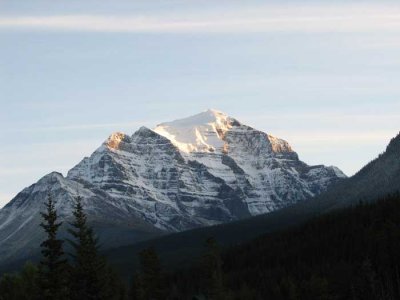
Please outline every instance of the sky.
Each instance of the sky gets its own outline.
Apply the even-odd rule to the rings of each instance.
[[[116,0],[0,1],[0,179],[0,208],[20,191],[51,171],[58,171],[64,174],[84,157],[90,155],[112,132],[119,131],[130,134],[143,125],[151,128],[160,123],[195,114],[210,108],[222,111],[244,123],[288,141],[303,161],[309,164],[336,165],[350,176],[384,150],[390,139],[400,132],[400,3],[396,1],[312,1],[158,0],[128,1]]]

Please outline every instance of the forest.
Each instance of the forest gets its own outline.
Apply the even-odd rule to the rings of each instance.
[[[221,255],[221,274],[225,298],[218,299],[356,299],[364,300],[400,299],[400,195],[396,194],[380,199],[373,203],[365,204],[361,202],[356,206],[317,217],[300,226],[283,231],[265,235],[245,244],[227,249]],[[201,264],[178,272],[171,277],[171,282],[186,291],[186,296],[205,289],[206,281],[201,279]]]
[[[41,244],[42,256],[39,264],[27,263],[19,273],[5,274],[0,279],[0,300],[27,299],[136,299],[142,300],[159,299],[290,299],[350,299],[359,300],[400,299],[400,194],[393,194],[371,203],[363,203],[316,217],[298,226],[264,235],[243,244],[231,247],[219,247],[216,239],[209,237],[204,242],[203,254],[190,266],[170,268],[165,268],[166,262],[162,261],[154,248],[150,247],[140,252],[138,268],[131,270],[129,279],[121,277],[100,253],[95,233],[88,224],[82,203],[78,198],[75,205],[74,220],[70,225],[70,240],[65,241],[57,239],[57,232],[60,225],[54,203],[49,195],[45,210],[42,214],[43,221],[41,227],[46,233],[47,239]],[[72,246],[72,253],[64,253],[65,242]]]

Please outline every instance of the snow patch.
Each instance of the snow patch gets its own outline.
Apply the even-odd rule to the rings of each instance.
[[[224,148],[225,143],[223,139],[224,134],[232,127],[231,122],[235,119],[233,119],[221,112],[209,109],[209,110],[193,116],[186,118],[160,124],[154,129],[155,132],[167,138],[177,147],[183,152],[187,153],[194,152],[222,152]]]

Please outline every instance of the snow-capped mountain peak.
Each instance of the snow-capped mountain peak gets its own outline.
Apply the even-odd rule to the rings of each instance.
[[[170,140],[178,149],[184,153],[202,152],[211,153],[228,153],[235,142],[242,137],[251,133],[260,136],[261,147],[268,145],[264,150],[268,150],[273,153],[294,153],[289,144],[285,141],[268,134],[263,133],[248,126],[243,124],[234,118],[222,112],[212,109],[203,112],[190,117],[160,124],[153,131]],[[232,141],[233,136],[236,141]]]
[[[192,152],[219,152],[223,151],[225,143],[223,140],[224,135],[232,126],[232,125],[236,120],[217,110],[210,109],[206,111],[190,117],[160,124],[154,129],[155,132],[167,138],[177,147],[183,152],[189,153]]]
[[[25,251],[23,245],[39,245],[35,242],[40,238],[36,229],[40,219],[40,211],[49,191],[56,200],[59,214],[64,220],[70,217],[73,200],[77,195],[81,195],[90,219],[111,234],[110,227],[116,228],[117,233],[106,238],[118,238],[118,243],[129,243],[133,240],[138,240],[138,230],[143,233],[163,231],[179,231],[226,222],[272,211],[311,197],[325,191],[328,186],[344,177],[343,173],[335,167],[310,166],[300,160],[287,142],[246,125],[223,113],[215,110],[208,110],[193,116],[160,124],[153,130],[143,126],[132,135],[115,132],[95,151],[70,170],[65,178],[59,173],[52,173],[20,193],[0,212],[0,260],[16,250]],[[122,239],[121,230],[130,236],[130,240]],[[110,246],[116,244],[110,240]]]

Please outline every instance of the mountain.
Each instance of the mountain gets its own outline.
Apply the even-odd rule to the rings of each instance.
[[[268,233],[276,232],[279,239],[279,231],[302,224],[310,220],[317,218],[323,214],[359,205],[360,201],[367,202],[372,202],[400,192],[400,134],[392,139],[384,152],[364,167],[355,175],[330,186],[326,191],[315,197],[276,211],[246,219],[224,224],[177,233],[142,242],[132,245],[127,245],[107,251],[107,256],[114,266],[126,277],[131,275],[130,271],[135,269],[137,262],[136,258],[138,253],[145,248],[152,247],[158,251],[165,267],[170,268],[184,267],[189,266],[198,259],[204,249],[204,242],[208,237],[213,237],[224,247],[241,244]],[[381,207],[380,203],[376,207]],[[323,237],[325,233],[321,231]]]
[[[89,157],[85,158],[64,177],[58,173],[51,173],[21,192],[0,211],[0,260],[15,259],[36,253],[42,234],[38,226],[43,203],[49,193],[56,199],[58,212],[62,220],[69,221],[74,197],[81,196],[90,220],[96,228],[105,247],[127,244],[165,233],[218,224],[241,219],[277,210],[314,196],[324,191],[331,185],[346,177],[337,167],[309,166],[300,160],[287,142],[245,125],[235,119],[215,110],[209,110],[194,116],[158,125],[153,131],[143,126],[131,136],[121,133],[114,133]]]
[[[57,201],[56,206],[60,219],[64,221],[63,230],[67,226],[66,222],[71,220],[74,198],[81,196],[84,200],[86,210],[97,233],[108,243],[116,246],[124,244],[128,241],[140,240],[161,235],[160,230],[151,226],[139,218],[135,218],[128,212],[117,208],[118,202],[102,191],[94,188],[90,188],[80,183],[71,181],[65,178],[61,174],[54,172],[45,176],[36,183],[25,189],[20,193],[0,211],[0,262],[5,261],[9,262],[24,257],[28,257],[36,255],[40,244],[43,239],[43,234],[39,225],[41,221],[40,213],[43,209],[43,205],[49,193]],[[65,238],[65,230],[61,231],[61,236]]]
[[[369,163],[353,176],[329,188],[327,193],[321,194],[310,202],[321,202],[321,209],[330,210],[356,204],[360,201],[369,202],[391,193],[396,193],[400,191],[400,133],[390,141],[390,142],[383,153]]]

